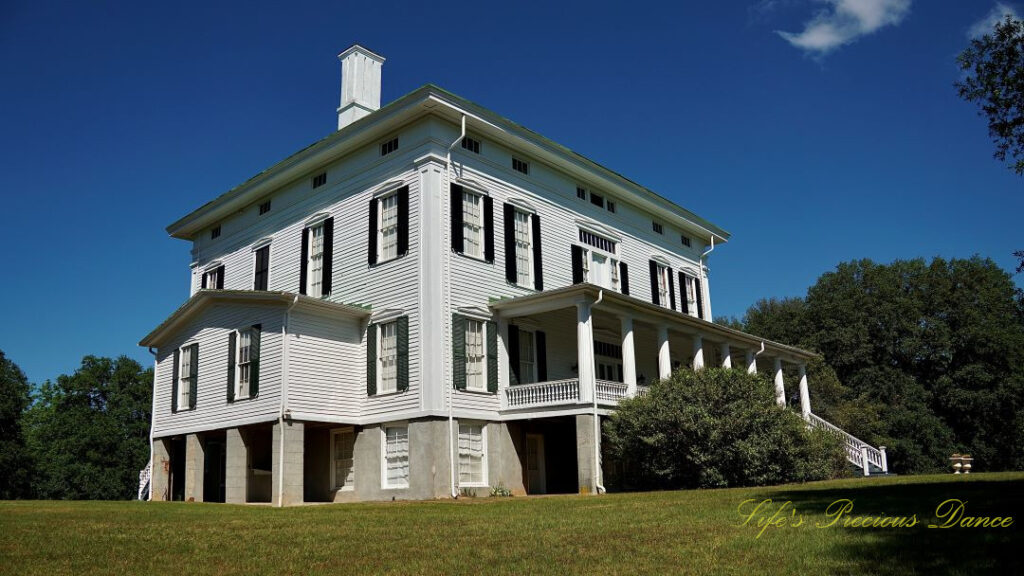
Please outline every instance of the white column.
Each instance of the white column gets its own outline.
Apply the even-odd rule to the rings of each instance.
[[[627,387],[627,396],[635,396],[637,383],[634,341],[633,320],[632,316],[621,316],[621,343],[623,370],[623,380]]]
[[[781,407],[786,407],[786,401],[784,385],[784,381],[781,358],[776,357],[774,360],[774,379],[777,404]]]
[[[732,367],[730,346],[728,342],[723,342],[720,347],[721,357],[722,355],[721,364],[722,368],[730,369]]]
[[[668,328],[666,325],[658,325],[658,363],[659,379],[668,379],[671,375],[671,361]]]
[[[799,363],[799,388],[801,407],[801,413],[804,418],[808,418],[811,411],[807,376],[805,363]]]
[[[702,335],[696,334],[693,338],[693,370],[699,370],[705,367],[703,348],[703,340]]]
[[[593,333],[591,310],[591,305],[589,301],[581,300],[576,303],[578,315],[577,344],[578,356],[577,362],[579,381],[579,398],[581,402],[593,402],[593,394],[596,384],[594,373],[594,356]]]
[[[756,374],[757,370],[756,355],[752,349],[746,350],[745,356],[747,371],[750,374]]]

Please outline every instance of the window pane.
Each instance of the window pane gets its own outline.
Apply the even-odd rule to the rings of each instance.
[[[520,383],[526,384],[535,382],[534,332],[520,331],[519,335],[520,377]]]
[[[396,193],[380,199],[379,222],[380,237],[379,241],[380,247],[379,260],[389,260],[397,257],[398,223],[398,197]]]
[[[484,483],[484,463],[485,449],[483,439],[482,424],[460,424],[458,441],[459,449],[459,483]]]
[[[352,487],[354,480],[354,448],[355,432],[350,430],[335,433],[334,438],[334,454],[335,488],[340,489],[346,487]]]
[[[379,329],[380,337],[380,353],[379,357],[380,367],[380,376],[379,391],[383,393],[389,392],[393,392],[397,390],[397,343],[396,332],[397,322],[389,322],[380,325]]]
[[[407,486],[409,474],[408,461],[408,435],[406,427],[387,427],[386,432],[386,482],[388,486]]]
[[[322,293],[323,261],[323,225],[317,225],[309,229],[308,240],[309,244],[308,249],[308,255],[307,270],[308,270],[306,291],[307,295],[315,297],[320,297]]]
[[[475,320],[467,320],[466,327],[465,343],[467,388],[471,389],[482,390],[486,388],[484,373],[485,364],[484,327],[483,322]]]
[[[531,245],[532,239],[530,214],[516,210],[515,215],[515,248],[516,252],[517,284],[524,286],[530,286],[532,282],[532,250]]]
[[[482,197],[478,194],[463,191],[463,200],[464,253],[479,258],[483,256],[482,232],[483,219],[482,210]]]

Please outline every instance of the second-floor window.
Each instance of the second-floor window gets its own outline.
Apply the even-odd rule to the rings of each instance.
[[[393,259],[398,256],[398,194],[396,193],[380,199],[379,218],[379,250],[378,261],[381,262]]]
[[[472,319],[466,319],[465,324],[466,328],[465,337],[465,360],[466,388],[470,390],[483,391],[487,390],[486,349],[486,333],[485,322]]]
[[[270,245],[257,249],[254,254],[254,273],[253,290],[268,290]]]
[[[397,321],[380,324],[378,329],[379,339],[379,372],[378,393],[389,393],[397,391]]]
[[[535,340],[534,332],[522,330],[519,330],[519,384],[525,384],[537,382],[536,375]]]
[[[395,191],[370,199],[367,251],[368,262],[371,266],[399,258],[409,251],[409,186],[404,186]]]
[[[324,224],[321,224],[310,227],[308,232],[307,263],[308,274],[307,279],[306,294],[313,297],[319,297],[323,294],[322,290],[324,255]]]
[[[484,258],[483,225],[483,196],[464,189],[463,194],[463,232],[464,254],[480,259]]]

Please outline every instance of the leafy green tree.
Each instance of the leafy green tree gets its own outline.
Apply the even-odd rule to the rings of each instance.
[[[0,351],[0,499],[4,500],[25,497],[28,493],[31,463],[22,428],[22,416],[31,401],[29,384],[25,375],[20,368]]]
[[[677,370],[670,379],[656,381],[645,396],[623,401],[605,424],[606,447],[612,457],[626,464],[631,473],[628,478],[633,484],[623,488],[659,488],[663,489],[762,485],[836,477],[847,472],[847,466],[837,440],[821,432],[809,430],[796,411],[779,409],[775,402],[773,384],[763,375],[753,375],[738,369],[709,368],[697,371]]]
[[[38,497],[54,499],[130,499],[136,496],[138,472],[148,460],[151,403],[152,369],[144,369],[135,361],[123,356],[115,360],[86,356],[75,374],[59,376],[56,383],[46,382],[40,388],[27,417],[29,444],[36,456],[37,464],[36,492]]]
[[[964,79],[955,83],[960,95],[964,100],[978,104],[983,115],[987,116],[989,132],[996,146],[995,158],[1005,162],[1008,156],[1013,159],[1012,168],[1018,175],[1024,175],[1024,23],[1008,14],[1004,20],[996,24],[992,32],[972,40],[971,45],[958,56],[959,68],[967,74]]]

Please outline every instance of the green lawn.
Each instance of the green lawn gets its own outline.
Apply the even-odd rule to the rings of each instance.
[[[856,479],[768,488],[571,496],[327,505],[277,509],[267,507],[185,503],[102,502],[0,502],[0,574],[145,574],[183,576],[195,574],[430,573],[591,574],[677,573],[932,574],[961,573],[1024,574],[1021,516],[1024,511],[1024,473],[1004,473]],[[740,503],[749,498],[789,501],[803,514],[803,526],[768,529],[759,539],[756,525],[741,526]],[[919,524],[912,528],[817,527],[828,504],[841,497],[854,500],[854,515],[917,516]],[[1014,516],[1011,528],[929,529],[939,503],[951,497],[966,501],[968,516]]]

